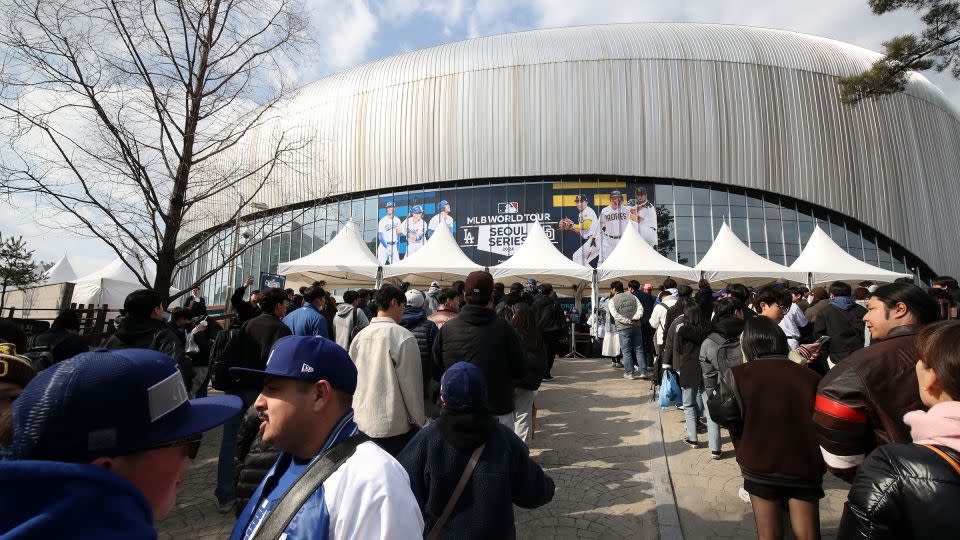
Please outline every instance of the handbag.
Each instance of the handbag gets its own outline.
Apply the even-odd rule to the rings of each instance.
[[[475,468],[485,446],[485,442],[474,450],[464,471],[456,487],[444,509],[441,515],[427,536],[425,540],[436,540],[450,516],[455,505],[459,499]]]
[[[659,395],[660,397],[660,404],[661,410],[666,410],[673,406],[682,404],[682,393],[675,374],[672,369],[664,369],[662,375]]]
[[[728,429],[738,427],[742,422],[744,417],[741,397],[737,388],[736,381],[731,369],[726,369],[719,374],[717,386],[711,390],[707,400],[707,405],[711,419],[720,426]]]
[[[200,349],[194,338],[194,334],[191,332],[186,335],[185,354],[192,354],[199,353]]]
[[[605,357],[609,357],[614,358],[620,355],[621,351],[619,340],[619,334],[615,332],[607,332],[603,339],[601,355]]]

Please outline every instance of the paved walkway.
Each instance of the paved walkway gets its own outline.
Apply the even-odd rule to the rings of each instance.
[[[538,510],[516,509],[517,530],[520,538],[579,538],[686,539],[756,537],[750,505],[736,497],[740,479],[729,441],[725,436],[726,459],[712,462],[708,449],[690,449],[681,442],[684,432],[681,411],[661,411],[651,400],[650,383],[626,380],[606,362],[597,359],[559,360],[554,368],[555,380],[544,384],[536,400],[539,411],[531,454],[557,482],[554,501]],[[233,516],[218,513],[212,492],[215,480],[219,432],[212,432],[206,437],[198,459],[191,464],[174,513],[158,524],[161,539],[226,539],[233,525]],[[840,482],[828,481],[828,497],[822,505],[825,538],[833,537],[845,493]]]

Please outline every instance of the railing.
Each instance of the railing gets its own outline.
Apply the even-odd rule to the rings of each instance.
[[[108,305],[82,304],[71,303],[70,308],[78,313],[80,320],[80,336],[85,339],[90,346],[96,347],[106,338],[116,331],[115,320],[120,313],[120,309],[111,309]],[[16,319],[29,335],[44,331],[49,328],[49,323],[54,320],[61,310],[54,308],[31,308],[27,310],[30,314],[30,318],[17,319],[16,314],[17,308],[12,306],[6,309],[8,319]],[[218,314],[208,316],[208,320],[216,321],[226,329],[230,315]],[[38,312],[43,313],[45,316],[36,316]],[[36,322],[44,324],[32,324]]]

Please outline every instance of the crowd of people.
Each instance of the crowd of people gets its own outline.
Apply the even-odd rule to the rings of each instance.
[[[645,358],[655,358],[653,375],[664,393],[671,379],[677,381],[686,429],[685,444],[699,449],[698,434],[707,432],[707,446],[713,459],[723,459],[721,427],[728,429],[743,480],[740,496],[752,504],[759,538],[783,538],[786,514],[797,539],[820,538],[819,500],[823,498],[823,476],[828,471],[851,484],[838,538],[942,538],[951,521],[946,508],[960,499],[960,410],[954,401],[960,379],[960,320],[960,290],[952,277],[938,277],[926,291],[906,280],[881,286],[864,281],[855,288],[843,281],[809,289],[774,283],[752,290],[736,283],[716,292],[703,280],[694,288],[666,279],[654,300],[651,284],[613,282],[595,323],[594,336],[604,337],[603,352],[628,379],[644,378]],[[646,324],[642,320],[646,301],[655,303]],[[650,345],[638,345],[641,331],[654,337]]]
[[[165,311],[161,295],[149,289],[129,294],[114,332],[93,352],[79,334],[78,314],[68,311],[57,318],[50,331],[25,342],[17,326],[0,327],[0,396],[7,407],[0,409],[1,502],[12,509],[0,519],[0,536],[5,538],[102,537],[155,538],[154,522],[171,512],[188,460],[196,456],[203,432],[222,425],[215,496],[221,511],[238,517],[231,538],[449,538],[514,536],[513,505],[534,509],[552,500],[555,483],[530,456],[534,395],[548,372],[566,321],[552,286],[530,283],[507,305],[489,273],[476,271],[447,290],[434,283],[424,292],[405,285],[345,292],[339,305],[320,282],[295,290],[250,290],[252,277],[232,295],[233,322],[225,327],[208,315],[206,302],[197,288],[179,305]],[[98,523],[81,533],[65,534],[82,514],[82,524]],[[49,509],[54,497],[66,497],[66,503]],[[112,521],[114,510],[131,514]],[[223,394],[206,397],[211,386]],[[72,491],[50,489],[58,482]]]
[[[513,507],[534,508],[551,502],[555,483],[530,456],[537,391],[548,380],[570,319],[552,286],[532,280],[503,287],[486,272],[475,272],[447,289],[435,282],[424,292],[405,284],[343,292],[340,303],[318,282],[299,290],[250,290],[252,277],[231,298],[233,321],[226,326],[209,316],[199,287],[172,309],[156,291],[142,290],[129,294],[115,331],[92,351],[81,335],[78,314],[64,310],[46,332],[27,340],[18,326],[0,322],[0,504],[0,538],[108,537],[155,538],[154,522],[171,512],[189,459],[195,458],[204,432],[222,425],[216,485],[212,489],[221,511],[237,516],[231,538],[482,538],[515,536]],[[716,292],[703,280],[695,288],[667,278],[656,292],[652,284],[614,281],[590,320],[602,352],[627,380],[651,380],[657,389],[675,379],[686,426],[683,443],[696,450],[705,432],[711,459],[723,459],[721,429],[728,429],[743,480],[741,496],[752,504],[759,538],[783,538],[786,516],[797,539],[820,538],[819,503],[827,470],[852,484],[839,531],[839,538],[935,538],[950,528],[950,505],[960,499],[960,288],[953,278],[941,277],[926,291],[910,283],[836,283],[810,290],[774,283],[753,289],[733,283]]]

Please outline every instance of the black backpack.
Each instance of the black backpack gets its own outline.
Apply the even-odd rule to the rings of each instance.
[[[209,363],[209,371],[212,388],[223,391],[230,391],[236,386],[236,377],[230,374],[229,369],[235,366],[241,365],[240,359],[243,353],[244,325],[218,332],[211,348]]]
[[[50,367],[56,363],[52,350],[69,338],[69,335],[65,335],[55,342],[51,344],[43,345],[34,345],[21,355],[31,360],[34,370],[38,373],[45,369]]]

